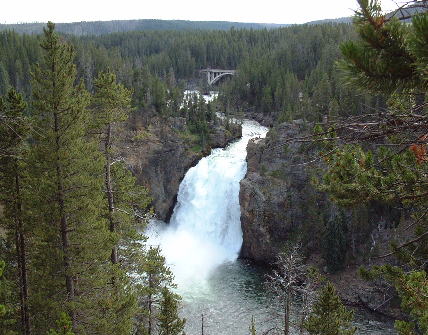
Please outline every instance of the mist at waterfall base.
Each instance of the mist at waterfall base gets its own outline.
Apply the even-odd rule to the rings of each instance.
[[[160,245],[167,262],[174,274],[178,292],[183,298],[184,308],[183,313],[187,320],[187,334],[197,334],[200,327],[200,316],[204,314],[208,333],[219,334],[237,334],[249,328],[238,320],[244,316],[245,297],[240,297],[242,290],[250,293],[261,291],[253,289],[261,282],[254,279],[252,273],[255,272],[251,267],[237,260],[242,243],[242,232],[240,224],[239,184],[246,172],[246,145],[251,138],[265,137],[268,129],[253,121],[245,120],[242,126],[243,133],[241,138],[223,149],[213,149],[210,155],[202,159],[187,172],[180,186],[173,214],[168,225],[154,221],[148,231],[149,243]],[[231,315],[237,313],[234,318],[230,318],[230,324],[224,322],[224,318],[218,318],[219,312]],[[232,305],[228,307],[232,294],[236,296]],[[242,300],[240,306],[236,307],[237,299]],[[243,285],[240,289],[237,285]]]
[[[186,320],[186,334],[191,335],[201,334],[201,315],[204,315],[204,333],[208,335],[246,335],[253,315],[256,321],[258,333],[265,331],[275,324],[273,316],[278,307],[273,305],[269,296],[263,288],[264,273],[252,264],[237,259],[242,243],[242,232],[240,222],[239,189],[240,180],[245,176],[247,168],[246,159],[246,145],[251,138],[265,137],[268,129],[253,121],[245,120],[242,125],[243,137],[223,149],[213,149],[210,155],[200,160],[197,165],[188,170],[180,186],[176,205],[169,224],[158,221],[152,221],[147,231],[149,245],[160,245],[167,262],[174,274],[177,290],[183,300],[181,314]],[[386,334],[381,327],[370,325],[370,334]]]

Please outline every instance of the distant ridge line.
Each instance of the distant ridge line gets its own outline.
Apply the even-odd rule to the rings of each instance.
[[[57,23],[56,28],[58,32],[79,36],[100,35],[112,33],[135,31],[172,30],[178,31],[199,30],[230,30],[231,28],[242,29],[274,29],[282,27],[289,26],[288,24],[252,23],[248,23],[224,21],[199,21],[177,20],[143,19],[138,20],[122,20],[100,21],[86,21],[67,23]],[[18,33],[31,34],[41,34],[45,23],[38,22],[36,23],[0,24],[0,30],[12,30]]]

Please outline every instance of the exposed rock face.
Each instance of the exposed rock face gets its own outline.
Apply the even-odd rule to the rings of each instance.
[[[241,181],[240,199],[241,209],[241,222],[244,240],[241,256],[258,262],[271,263],[279,251],[284,247],[286,242],[295,238],[295,234],[302,227],[302,223],[311,220],[316,220],[320,214],[319,208],[324,206],[326,197],[315,190],[310,183],[310,177],[309,173],[303,164],[308,160],[310,152],[301,150],[305,148],[299,144],[289,144],[285,141],[292,137],[301,136],[305,129],[305,124],[295,123],[291,124],[283,123],[270,131],[265,140],[251,141],[248,146],[248,168],[246,177]],[[310,243],[317,243],[315,235]]]
[[[154,117],[144,124],[140,122],[121,130],[121,140],[117,148],[120,155],[130,167],[139,184],[149,188],[153,201],[153,206],[157,217],[162,220],[167,221],[172,213],[180,183],[188,169],[197,163],[207,152],[201,152],[194,148],[194,138],[186,132],[187,127],[185,118],[171,118],[164,120]],[[224,147],[232,140],[241,136],[240,129],[227,130],[220,124],[212,123],[210,129],[212,133],[209,143],[211,147]]]
[[[272,127],[274,123],[274,117],[271,115],[265,114],[255,109],[251,109],[246,110],[245,114],[245,118],[254,120],[258,122],[262,125],[268,127]]]
[[[324,237],[327,223],[338,215],[339,208],[329,200],[326,194],[318,191],[311,182],[312,177],[320,175],[324,167],[318,153],[320,149],[317,145],[304,142],[289,142],[290,138],[302,137],[311,133],[312,127],[299,120],[292,123],[283,123],[271,129],[265,139],[250,141],[247,148],[248,153],[247,157],[248,167],[246,176],[241,182],[240,196],[241,214],[241,224],[243,232],[243,242],[241,257],[250,259],[258,263],[271,264],[287,244],[301,242],[309,263],[315,265],[335,282],[342,296],[349,304],[361,306],[391,315],[396,312],[389,303],[382,304],[385,287],[378,287],[365,283],[356,273],[359,265],[373,264],[373,260],[368,258],[387,252],[392,239],[403,240],[403,232],[398,231],[403,224],[399,224],[401,213],[389,206],[374,203],[349,210],[343,210],[347,227],[345,239],[345,261],[341,270],[334,274],[328,272],[323,255],[326,249]]]

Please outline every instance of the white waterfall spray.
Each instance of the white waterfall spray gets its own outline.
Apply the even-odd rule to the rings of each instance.
[[[168,263],[175,275],[175,281],[178,285],[178,292],[183,298],[181,316],[186,318],[186,334],[200,334],[201,324],[200,315],[204,314],[209,333],[220,335],[238,335],[247,333],[253,315],[258,322],[258,333],[268,332],[276,325],[271,316],[276,312],[276,306],[272,305],[270,297],[265,294],[260,284],[263,278],[254,267],[244,262],[235,262],[242,244],[242,233],[240,225],[239,183],[246,173],[246,145],[250,138],[266,136],[267,129],[255,122],[245,121],[243,125],[243,137],[224,149],[214,149],[209,157],[204,158],[194,167],[189,170],[180,186],[177,203],[169,226],[161,222],[153,222],[148,232],[149,244],[160,245]],[[371,322],[358,322],[359,334],[382,335],[394,333],[389,325]]]
[[[243,137],[224,149],[214,149],[209,156],[200,160],[198,164],[187,172],[180,186],[176,205],[169,224],[159,235],[156,242],[161,245],[162,251],[173,271],[179,288],[189,288],[196,283],[201,284],[216,267],[223,263],[236,260],[242,244],[242,232],[240,224],[239,185],[241,179],[245,176],[247,165],[245,160],[246,156],[246,147],[249,139],[257,137],[265,137],[268,129],[253,121],[243,121]]]

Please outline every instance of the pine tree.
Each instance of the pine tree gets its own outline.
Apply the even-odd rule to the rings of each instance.
[[[333,217],[328,220],[326,226],[323,238],[324,242],[323,245],[323,249],[324,259],[330,272],[334,272],[338,271],[342,269],[346,259],[346,253],[348,248],[347,241],[347,231],[346,218],[343,210],[341,208]]]
[[[427,329],[427,315],[422,311],[428,304],[428,298],[423,292],[426,285],[426,273],[428,222],[420,212],[425,210],[427,202],[426,181],[427,172],[426,157],[426,128],[418,125],[427,123],[425,98],[428,85],[426,73],[428,62],[426,50],[428,43],[428,16],[426,1],[411,1],[410,5],[422,7],[423,11],[411,18],[411,23],[406,23],[396,18],[403,12],[398,9],[393,17],[388,17],[382,11],[378,0],[359,0],[360,9],[356,13],[354,21],[359,36],[358,40],[344,43],[341,48],[344,58],[340,65],[346,76],[348,82],[357,88],[374,93],[383,93],[388,96],[389,108],[370,115],[356,127],[345,121],[340,124],[342,131],[341,142],[361,143],[374,140],[398,147],[398,143],[407,145],[409,150],[396,150],[389,147],[381,147],[375,151],[367,151],[357,144],[345,146],[329,159],[329,169],[324,178],[324,190],[330,193],[331,197],[339,203],[350,206],[375,200],[393,204],[400,203],[411,206],[415,214],[414,223],[408,227],[414,227],[414,237],[398,246],[391,241],[393,251],[386,256],[396,255],[401,263],[400,267],[381,266],[373,268],[373,275],[380,276],[394,285],[401,298],[403,308],[409,315],[412,322],[397,321],[396,327],[401,334],[414,334],[420,329]],[[346,129],[352,128],[352,134],[346,136]],[[403,122],[410,126],[402,128]]]
[[[379,0],[358,0],[360,7],[356,12],[354,21],[360,40],[343,43],[341,49],[344,58],[340,65],[347,75],[347,80],[362,89],[372,92],[381,92],[390,94],[396,90],[416,90],[416,93],[426,93],[427,79],[423,72],[427,62],[425,49],[428,39],[425,33],[428,26],[427,13],[415,17],[411,25],[401,22],[397,18],[387,19],[382,11]]]
[[[155,77],[152,81],[151,84],[152,104],[154,108],[156,113],[160,116],[165,117],[170,116],[166,114],[168,113],[166,97],[167,92],[165,85],[159,78]]]
[[[159,313],[157,317],[158,323],[158,335],[178,335],[183,332],[185,323],[185,319],[181,319],[178,314],[178,310],[180,299],[180,297],[169,290],[168,288],[164,287],[161,292],[162,296],[160,304],[160,309]]]
[[[0,146],[4,149],[0,158],[0,201],[4,207],[4,212],[3,217],[0,223],[4,227],[6,231],[12,234],[16,251],[17,267],[17,286],[19,289],[21,321],[20,326],[23,334],[30,334],[30,321],[28,296],[29,292],[28,275],[28,263],[27,259],[28,249],[27,244],[29,231],[30,227],[26,223],[24,210],[25,194],[25,186],[28,179],[27,159],[28,151],[28,147],[26,143],[29,133],[30,123],[24,112],[26,108],[26,104],[21,95],[17,93],[14,89],[10,89],[2,104],[2,113],[5,118],[5,122],[0,125]]]
[[[409,314],[410,318],[407,320],[395,320],[395,327],[398,331],[400,335],[407,335],[426,334],[428,331],[428,277],[425,271],[417,271],[413,270],[408,272],[396,266],[386,265],[381,266],[375,266],[369,270],[362,268],[360,271],[364,279],[372,280],[377,279],[380,277],[385,279],[392,284],[393,284],[401,300],[402,309]]]
[[[135,179],[125,165],[116,156],[114,151],[119,124],[127,119],[131,110],[131,91],[116,82],[116,76],[110,72],[101,72],[94,82],[95,92],[92,104],[93,108],[94,130],[97,132],[103,148],[104,164],[105,212],[109,225],[108,227],[114,239],[114,244],[110,256],[112,275],[112,282],[109,286],[112,292],[110,303],[112,311],[110,318],[114,320],[114,327],[110,330],[111,334],[126,334],[130,332],[137,309],[136,308],[136,284],[131,274],[138,273],[139,262],[143,259],[143,249],[140,243],[144,240],[144,236],[138,231],[143,229],[146,219],[144,215],[150,201],[147,190],[141,186],[137,186]]]
[[[6,94],[8,91],[10,87],[9,79],[9,75],[4,66],[2,62],[0,60],[0,95]]]
[[[115,206],[112,185],[111,165],[113,164],[113,157],[112,146],[114,145],[113,128],[116,123],[126,120],[130,112],[131,92],[122,85],[117,83],[115,74],[108,72],[101,72],[95,80],[94,84],[95,88],[95,94],[93,99],[94,109],[94,118],[95,126],[101,128],[101,140],[104,146],[105,172],[104,177],[105,189],[108,207],[108,218],[110,231],[115,234],[117,229],[116,226],[117,224],[114,219]],[[118,264],[117,245],[112,248],[111,261],[114,264]]]
[[[6,270],[8,270],[5,262],[0,258],[0,335],[17,335],[18,333],[16,325],[15,312],[13,306],[13,287],[10,282],[5,275]]]
[[[114,222],[118,224],[114,242],[119,250],[117,264],[110,263],[110,272],[112,279],[103,289],[112,293],[106,295],[106,303],[111,307],[107,317],[111,320],[108,334],[128,334],[133,328],[141,326],[135,323],[136,317],[140,313],[138,305],[138,300],[142,293],[140,276],[144,276],[145,250],[143,243],[146,238],[141,232],[144,228],[151,213],[146,211],[151,201],[146,188],[136,185],[136,179],[127,168],[123,162],[117,161],[111,166],[112,187],[115,203]],[[104,198],[105,212],[107,212],[107,203]]]
[[[140,279],[141,289],[140,297],[144,315],[144,324],[146,325],[147,333],[149,335],[155,334],[155,328],[158,309],[162,300],[162,291],[165,287],[169,289],[175,287],[173,280],[173,275],[170,269],[165,264],[165,259],[161,254],[160,247],[150,247],[145,256],[144,262],[139,272],[143,274]]]
[[[33,75],[33,109],[37,131],[34,135],[32,183],[34,207],[32,219],[36,228],[34,242],[32,262],[35,270],[32,274],[32,280],[34,284],[32,303],[39,316],[35,321],[35,330],[39,333],[44,333],[53,325],[57,311],[63,311],[71,316],[73,333],[91,332],[106,333],[110,326],[103,316],[110,308],[99,303],[105,293],[104,289],[110,279],[108,266],[105,261],[112,249],[111,237],[101,216],[102,200],[102,172],[103,162],[96,143],[87,136],[90,121],[88,109],[89,96],[81,84],[75,85],[76,69],[73,63],[74,55],[72,46],[64,42],[54,31],[54,24],[49,21],[41,45],[44,51],[43,63],[35,68]]]
[[[343,305],[333,285],[329,281],[320,291],[318,299],[314,304],[312,312],[304,323],[303,327],[312,335],[351,335],[355,334],[356,330],[351,324],[353,317],[352,311],[348,311]]]
[[[69,316],[66,313],[62,312],[59,318],[56,322],[57,326],[56,329],[50,329],[47,333],[47,335],[74,335],[73,331],[72,330],[72,323]]]

